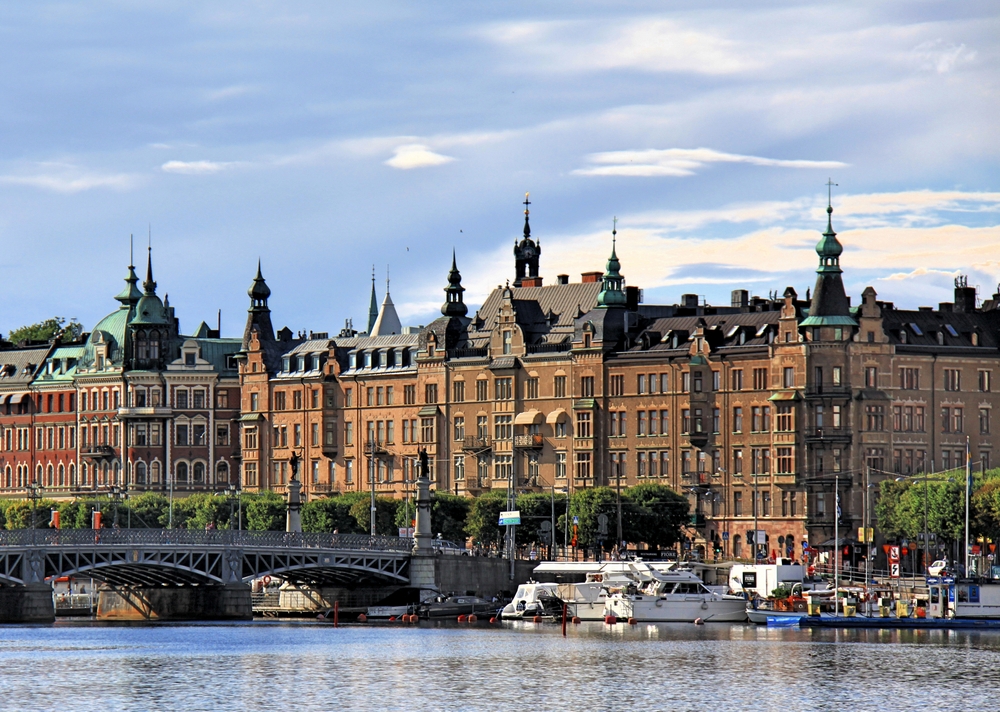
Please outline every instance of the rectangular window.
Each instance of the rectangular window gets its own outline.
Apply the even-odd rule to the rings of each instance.
[[[964,408],[952,408],[953,427],[952,432],[956,433],[960,433],[964,432],[964,422],[963,418]]]
[[[205,394],[203,390],[198,389],[193,391],[193,408],[198,409],[203,409],[205,406]]]
[[[712,432],[716,434],[720,433],[721,419],[721,410],[718,408],[714,408],[712,411]]]
[[[864,368],[865,378],[865,387],[872,389],[878,388],[878,368],[869,366]]]
[[[317,421],[311,424],[311,438],[310,443],[312,447],[320,447],[320,425]]]
[[[738,476],[742,475],[744,471],[743,458],[743,448],[735,448],[733,451],[733,474]]]
[[[771,517],[771,494],[768,490],[761,493],[762,501],[762,517]]]
[[[188,409],[188,391],[185,389],[181,389],[177,388],[175,392],[176,406],[179,409]]]
[[[609,437],[618,437],[618,425],[621,415],[619,412],[612,411],[610,414],[610,428]]]
[[[454,418],[454,439],[457,441],[464,441],[465,437],[465,418],[460,416]]]
[[[751,428],[751,432],[760,432],[762,429],[763,420],[760,406],[753,406],[751,409],[752,419]]]
[[[692,466],[691,451],[689,450],[683,450],[681,455],[682,459],[681,466],[681,470],[682,476],[687,476],[692,472],[691,464]]]
[[[647,411],[638,411],[638,425],[637,436],[644,436],[648,434],[648,428]]]
[[[733,493],[733,510],[734,516],[743,516],[743,493],[738,491]]]
[[[754,390],[768,390],[768,368],[755,368],[753,371],[753,386]]]
[[[353,445],[354,439],[354,422],[347,421],[344,425],[344,435],[345,445]]]
[[[192,444],[196,446],[204,446],[206,443],[206,425],[202,424],[195,424],[192,428]]]
[[[691,413],[690,409],[682,409],[682,424],[681,422],[682,431],[681,429],[682,434],[686,434],[691,432]]]
[[[378,386],[380,387],[376,387],[376,405],[380,406],[384,405],[384,387]]]
[[[649,435],[653,436],[657,435],[658,431],[659,417],[658,411],[652,410],[654,411],[649,411]]]
[[[539,379],[536,377],[530,377],[525,382],[525,399],[537,399],[539,396]]]
[[[425,384],[425,403],[430,404],[436,404],[438,401],[438,392],[436,383]]]
[[[426,417],[421,419],[420,423],[421,433],[421,443],[431,443],[435,442],[435,417]]]
[[[352,484],[354,481],[354,459],[346,459],[345,462],[345,484]]]
[[[416,385],[404,385],[404,405],[412,405],[416,403]]]
[[[592,477],[591,458],[591,452],[577,452],[575,455],[575,475],[577,479],[589,479]]]
[[[690,393],[690,388],[691,376],[690,372],[684,372],[680,375],[682,376],[681,391],[683,393]]]
[[[610,395],[616,397],[624,395],[624,375],[611,375],[609,384],[610,390]]]
[[[743,429],[743,408],[738,406],[733,408],[733,433],[741,433]]]
[[[670,392],[670,373],[661,373],[660,376],[660,392],[665,394]]]
[[[637,377],[637,392],[640,396],[646,394],[647,390],[647,376],[644,374],[639,374]]]
[[[789,432],[793,430],[793,414],[792,405],[788,404],[783,404],[776,406],[777,411],[776,416],[776,430],[782,432]]]
[[[899,370],[899,388],[906,390],[919,390],[919,368],[901,367]]]
[[[464,455],[454,455],[453,462],[454,478],[456,482],[465,480],[465,459]]]
[[[353,406],[353,388],[344,388],[344,407],[348,408]]]
[[[513,388],[512,384],[513,380],[511,377],[504,377],[494,379],[494,395],[496,401],[507,401],[513,399]]]
[[[320,394],[318,389],[311,389],[311,409],[318,409],[320,406]],[[317,479],[318,482],[318,476]]]
[[[720,385],[721,385],[720,378],[720,371],[712,371],[712,390],[717,391],[721,390]]]
[[[257,412],[259,409],[259,392],[252,392],[250,395],[250,412]]]
[[[979,420],[980,434],[989,434],[990,430],[990,408],[979,408]]]
[[[789,447],[779,447],[777,450],[777,472],[781,474],[789,474],[794,472],[793,466],[794,468],[793,450]]]
[[[554,376],[554,397],[559,398],[566,398],[566,376]]]
[[[216,423],[216,445],[224,446],[229,444],[229,427],[228,423]]]
[[[299,390],[295,390],[293,393],[293,410],[302,410],[303,405],[302,392]]]
[[[867,430],[877,432],[885,430],[885,407],[882,405],[868,405],[865,407],[866,415],[866,420]]]
[[[186,424],[177,424],[175,432],[176,434],[175,441],[177,445],[189,445],[189,426]]]
[[[657,374],[649,374],[648,379],[648,390],[651,395],[657,393],[658,387],[658,378]]]
[[[594,398],[594,376],[585,376],[581,378],[581,398]]]
[[[295,447],[302,447],[302,424],[295,424],[293,432],[294,444]]]
[[[592,437],[592,429],[591,412],[578,412],[576,415],[576,438],[588,438]]]
[[[739,391],[743,389],[743,369],[735,369],[731,371],[731,389],[734,391]]]
[[[944,379],[944,390],[949,391],[961,391],[961,371],[957,369],[944,369],[943,373]]]
[[[274,409],[277,411],[282,411],[286,409],[286,393],[283,391],[274,391]]]
[[[504,355],[508,355],[512,353],[512,332],[509,330],[505,330],[502,332],[503,352]]]
[[[476,383],[476,387],[477,401],[482,402],[488,400],[488,381],[485,379],[479,379]]]
[[[465,401],[465,381],[455,381],[453,384],[453,401],[456,403],[461,403]]]
[[[660,427],[659,431],[661,436],[668,436],[670,432],[669,411],[665,409],[660,411]]]
[[[834,405],[831,407],[832,419],[832,427],[837,428],[842,427],[842,406],[838,405]]]
[[[980,392],[991,392],[991,371],[985,370],[980,370],[978,373],[978,383]]]
[[[555,423],[554,429],[555,437],[560,438],[565,438],[568,434],[567,422],[561,419]]]
[[[703,380],[702,378],[703,374],[699,371],[694,371],[693,374],[693,389],[695,393],[699,393],[703,391]]]
[[[567,475],[566,469],[567,467],[567,456],[565,452],[556,452],[556,468],[555,475],[557,479],[565,479]]]
[[[135,443],[136,446],[146,446],[148,442],[147,437],[147,428],[146,424],[136,424],[134,433]]]
[[[644,451],[637,452],[637,469],[636,474],[637,478],[646,478],[647,472],[648,454]],[[614,454],[612,456],[614,459]]]
[[[389,444],[394,444],[395,440],[395,430],[394,426],[395,422],[394,420],[387,420],[386,423],[386,442]]]
[[[789,389],[794,387],[794,367],[783,367],[783,388]]]
[[[511,440],[513,436],[513,429],[512,420],[513,416],[509,415],[496,415],[494,418],[494,440]]]

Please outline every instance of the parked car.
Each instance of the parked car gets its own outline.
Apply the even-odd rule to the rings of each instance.
[[[941,576],[947,574],[948,564],[947,560],[935,560],[928,568],[928,574],[931,576]]]

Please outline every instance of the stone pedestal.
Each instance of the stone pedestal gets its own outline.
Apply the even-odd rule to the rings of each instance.
[[[97,618],[101,620],[252,620],[252,604],[250,586],[240,583],[222,586],[142,587],[103,588],[99,591]]]
[[[53,599],[53,591],[51,585],[43,583],[36,583],[23,586],[0,587],[0,623],[22,623],[53,622],[55,618],[55,609]]]
[[[293,475],[287,489],[287,505],[286,532],[302,533],[301,516],[301,484],[297,479],[293,470]]]

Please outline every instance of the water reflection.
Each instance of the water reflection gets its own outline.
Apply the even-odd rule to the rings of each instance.
[[[564,639],[557,625],[525,623],[500,626],[343,627],[336,630],[326,623],[257,623],[250,624],[122,626],[66,623],[0,628],[0,708],[9,709],[44,708],[80,700],[97,709],[235,710],[285,708],[297,710],[626,709],[863,710],[929,706],[939,710],[993,708],[992,681],[982,677],[1000,668],[1000,634],[980,631],[799,630],[735,625],[650,624],[607,626],[597,622],[570,626]]]

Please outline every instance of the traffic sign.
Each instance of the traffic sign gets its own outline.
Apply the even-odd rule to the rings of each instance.
[[[890,563],[890,578],[900,578],[900,563]]]
[[[722,539],[725,540],[729,540],[730,536],[729,532],[727,531],[722,533]]]
[[[516,509],[511,511],[504,511],[500,512],[499,523],[500,526],[516,525],[520,525],[521,521],[520,516],[520,512]]]
[[[579,524],[579,517],[577,516],[573,516],[572,520],[572,524],[577,525]]]

